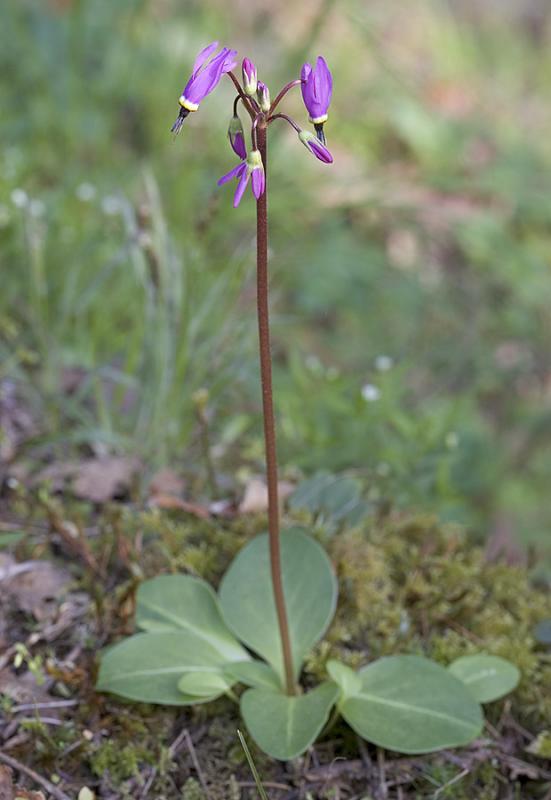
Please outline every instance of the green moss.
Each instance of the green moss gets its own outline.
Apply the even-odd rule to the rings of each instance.
[[[528,747],[527,751],[534,755],[551,760],[551,730],[543,730]]]
[[[93,773],[99,777],[109,776],[110,780],[115,784],[138,774],[140,762],[145,759],[149,760],[148,756],[139,746],[129,745],[121,746],[120,742],[109,739],[101,744],[89,758],[90,767]]]
[[[182,800],[205,800],[205,794],[198,781],[194,777],[189,777],[186,781],[182,789],[182,793],[181,794]]]

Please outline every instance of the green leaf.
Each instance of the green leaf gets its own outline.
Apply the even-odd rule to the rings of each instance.
[[[349,697],[354,696],[359,694],[361,690],[361,680],[358,674],[348,666],[341,663],[335,660],[329,660],[326,665],[327,671],[332,680],[338,685],[341,690],[343,700]]]
[[[312,513],[317,513],[322,507],[324,493],[334,480],[334,476],[326,471],[320,471],[310,478],[302,482],[298,486],[288,499],[289,508],[294,509],[306,509]]]
[[[188,631],[212,645],[220,652],[223,661],[233,661],[248,660],[250,656],[229,631],[222,618],[217,597],[213,589],[204,580],[184,575],[165,575],[146,581],[140,585],[137,594],[136,625],[142,629],[153,632]]]
[[[241,712],[251,736],[263,751],[274,758],[281,760],[289,760],[302,754],[313,742],[326,724],[330,710],[338,695],[338,687],[332,683],[325,683],[306,694],[293,697],[265,689],[250,689],[244,693],[241,699]]]
[[[483,720],[481,708],[460,680],[443,667],[427,659],[415,656],[393,656],[383,658],[360,670],[361,690],[357,696],[347,699],[340,707],[342,716],[360,736],[378,745],[398,752],[415,754],[463,745],[473,740],[482,730]]]
[[[482,654],[458,658],[448,668],[451,673],[463,682],[475,699],[481,703],[486,703],[500,698],[512,691],[517,685],[520,679],[520,672],[514,664],[500,657]]]
[[[290,634],[294,674],[298,677],[303,657],[325,632],[334,614],[337,594],[337,583],[332,567],[326,554],[319,544],[299,529],[291,529],[281,533],[281,562],[285,600]],[[238,638],[264,658],[282,678],[284,673],[280,638],[272,587],[267,533],[254,538],[238,555],[223,578],[220,589],[220,605],[225,622]]]
[[[224,665],[224,673],[229,675],[233,679],[251,687],[260,688],[266,688],[278,691],[282,691],[282,686],[278,676],[269,665],[258,661],[250,661],[248,662],[235,662]]]
[[[325,471],[321,471],[309,479],[301,483],[288,499],[289,508],[296,509],[306,509],[313,514],[322,513],[327,520],[336,523],[345,521],[349,524],[355,524],[368,513],[369,507],[361,498],[360,484],[357,480],[344,476],[337,476]]]
[[[184,675],[177,683],[179,691],[187,695],[211,698],[221,692],[226,692],[230,689],[232,684],[219,672],[191,672]]]
[[[108,650],[102,657],[96,689],[100,691],[109,692],[137,701],[171,705],[186,705],[205,701],[221,694],[223,689],[216,690],[208,697],[182,693],[178,688],[179,681],[185,674],[210,672],[221,676],[223,662],[219,651],[202,637],[189,631],[169,631],[156,633],[140,633],[124,640]]]

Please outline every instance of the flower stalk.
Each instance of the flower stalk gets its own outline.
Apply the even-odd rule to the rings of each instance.
[[[268,518],[270,565],[273,590],[282,647],[286,689],[288,695],[296,695],[289,629],[285,603],[281,565],[277,454],[273,402],[271,349],[270,342],[268,280],[268,239],[267,190],[257,200],[257,303],[261,378],[266,464],[268,499]],[[265,175],[267,170],[267,128],[265,122],[256,125],[258,149],[263,161]]]

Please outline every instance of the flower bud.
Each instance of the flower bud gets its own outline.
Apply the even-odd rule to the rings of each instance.
[[[242,64],[242,73],[244,92],[249,96],[255,95],[257,88],[257,71],[255,66],[248,58],[244,58]]]
[[[261,154],[259,150],[252,150],[247,160],[247,164],[251,180],[251,186],[254,197],[258,200],[265,190],[265,172]]]
[[[268,112],[271,106],[270,93],[268,87],[264,83],[259,81],[257,87],[257,97],[260,107],[263,112]]]
[[[228,136],[231,146],[234,151],[241,159],[245,159],[247,154],[246,150],[243,126],[239,117],[236,113],[230,121],[228,132]]]
[[[312,132],[301,130],[298,135],[300,140],[314,156],[324,163],[329,164],[333,162],[333,158],[330,152],[326,146],[318,140],[318,139]]]

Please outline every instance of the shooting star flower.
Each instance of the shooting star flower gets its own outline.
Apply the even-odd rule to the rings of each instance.
[[[170,130],[176,134],[180,131],[184,121],[190,112],[194,112],[198,110],[200,104],[205,97],[216,88],[223,74],[232,70],[236,66],[235,58],[237,51],[225,47],[213,58],[209,61],[210,57],[218,47],[218,42],[214,41],[199,53],[193,66],[192,74],[179,99],[180,109],[178,117]]]
[[[233,204],[234,208],[238,207],[250,179],[253,196],[258,200],[265,190],[265,174],[260,151],[252,150],[247,159],[242,161],[225,175],[218,180],[218,186],[222,185],[234,178],[238,178],[238,184],[235,192]]]
[[[301,71],[301,88],[303,100],[309,115],[309,119],[314,125],[317,137],[322,144],[326,144],[323,126],[328,118],[328,110],[332,95],[332,75],[323,57],[319,56],[314,70],[308,62],[304,64]]]

